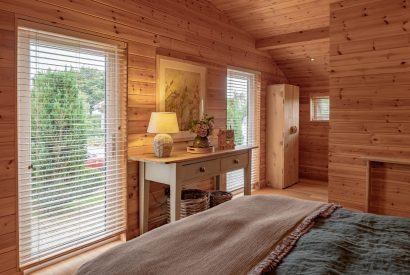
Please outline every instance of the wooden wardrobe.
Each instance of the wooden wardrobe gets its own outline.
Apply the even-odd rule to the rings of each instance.
[[[298,182],[299,139],[299,87],[286,84],[268,86],[266,107],[267,109],[267,127],[266,138],[267,144],[266,164],[267,173],[266,171],[268,185],[273,187],[282,189],[292,185]]]

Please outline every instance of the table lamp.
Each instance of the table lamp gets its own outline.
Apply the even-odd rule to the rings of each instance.
[[[155,156],[161,158],[165,157],[169,157],[172,150],[173,142],[173,138],[168,134],[174,133],[178,133],[179,129],[177,120],[176,113],[172,112],[152,112],[151,115],[147,131],[149,133],[153,133],[157,134],[153,141],[153,147]]]

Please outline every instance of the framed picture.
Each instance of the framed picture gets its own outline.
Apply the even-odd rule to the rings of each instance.
[[[157,63],[158,80],[157,91],[157,111],[164,112],[175,112],[177,116],[180,133],[174,135],[174,138],[180,141],[193,139],[196,135],[189,132],[189,123],[194,119],[198,119],[202,117],[205,111],[205,102],[204,102],[206,90],[206,67],[172,58],[159,56]]]
[[[236,148],[235,147],[234,130],[230,129],[229,130],[225,130],[221,129],[218,134],[218,149],[223,150],[232,149]]]

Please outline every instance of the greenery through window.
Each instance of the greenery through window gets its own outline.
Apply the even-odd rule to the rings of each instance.
[[[256,74],[232,69],[228,69],[227,86],[227,129],[233,129],[235,134],[235,145],[254,145],[258,146],[259,140],[260,122],[259,124],[260,106],[259,90],[256,88],[257,78]],[[243,170],[239,170],[233,172],[227,173],[227,191],[233,191],[243,187],[244,179]],[[257,149],[252,152],[252,184],[256,184],[259,180],[259,150]]]
[[[31,91],[31,172],[32,197],[36,202],[36,206],[32,208],[32,214],[41,219],[46,219],[56,213],[48,214],[48,209],[53,206],[53,211],[60,209],[59,216],[74,211],[66,205],[68,201],[73,205],[84,205],[80,209],[88,206],[87,202],[104,203],[103,191],[96,193],[95,187],[104,185],[105,171],[104,164],[105,134],[101,126],[103,112],[91,112],[104,102],[104,84],[105,80],[104,71],[95,69],[83,68],[77,71],[72,68],[68,68],[61,71],[38,71],[33,76],[33,87]],[[84,72],[89,72],[97,78],[87,78]],[[77,192],[79,196],[73,197],[65,191]],[[97,84],[93,89],[86,88],[90,83]],[[49,194],[53,194],[51,200]]]
[[[20,27],[19,32],[18,65],[19,87],[18,91],[19,103],[18,114],[19,122],[19,217],[21,226],[20,235],[20,260],[22,265],[30,264],[122,230],[126,223],[123,214],[123,184],[125,176],[122,166],[123,160],[121,128],[122,120],[119,110],[121,105],[120,92],[119,56],[117,46],[93,42]]]
[[[242,145],[247,143],[247,135],[248,113],[248,95],[249,79],[236,78],[232,77],[228,79],[227,107],[227,120],[228,128],[234,130],[235,134],[235,145]]]

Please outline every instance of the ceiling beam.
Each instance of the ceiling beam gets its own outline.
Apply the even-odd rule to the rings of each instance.
[[[302,31],[275,36],[256,40],[256,48],[260,50],[269,50],[291,46],[293,46],[304,43],[312,41],[323,40],[329,38],[329,27],[324,27]]]

